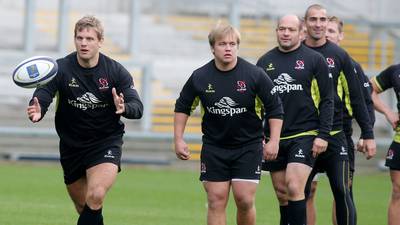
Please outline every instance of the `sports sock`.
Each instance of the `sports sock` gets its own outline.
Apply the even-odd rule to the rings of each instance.
[[[93,210],[91,209],[85,204],[84,208],[78,219],[77,225],[99,225],[103,224],[102,221],[102,208],[101,208],[97,210]]]
[[[306,202],[304,198],[303,200],[293,201],[289,201],[288,208],[287,212],[289,216],[288,217],[288,224],[293,225],[306,225]]]
[[[288,213],[288,205],[281,205],[280,208],[280,225],[287,225],[288,223],[287,215]]]

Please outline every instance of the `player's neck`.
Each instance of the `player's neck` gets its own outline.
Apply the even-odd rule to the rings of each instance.
[[[236,66],[237,62],[237,56],[235,59],[229,62],[225,62],[215,59],[215,66],[216,66],[218,70],[223,71],[229,71],[231,70]]]
[[[283,48],[280,44],[278,47],[280,51],[285,53],[294,51],[298,49],[300,47],[301,43],[302,42],[298,42],[297,44],[292,47],[287,49],[288,48]]]
[[[321,38],[319,39],[315,39],[308,37],[305,40],[305,44],[310,47],[319,47],[323,45],[327,42],[326,37]]]
[[[91,58],[85,59],[81,57],[77,56],[77,59],[80,66],[84,68],[91,68],[95,67],[98,63],[99,59],[99,54],[97,54]]]

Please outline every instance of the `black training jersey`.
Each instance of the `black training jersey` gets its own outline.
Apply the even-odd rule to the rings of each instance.
[[[136,119],[142,117],[143,106],[135,89],[132,78],[128,71],[119,63],[100,53],[98,65],[92,68],[83,68],[78,64],[76,51],[64,58],[58,59],[57,62],[59,67],[57,76],[46,85],[36,89],[32,97],[38,97],[41,108],[43,117],[52,101],[53,97],[57,94],[57,105],[55,119],[55,127],[62,143],[75,148],[83,148],[101,143],[104,138],[115,135],[121,135],[124,131],[124,125],[120,120],[120,116],[115,113],[116,110],[112,94],[112,88],[116,87],[117,93],[123,92],[126,112],[122,116],[132,119]]]
[[[352,58],[354,64],[357,75],[359,79],[359,84],[361,88],[365,101],[368,112],[369,117],[370,119],[371,125],[373,128],[375,121],[375,110],[373,104],[372,97],[371,99],[372,88],[368,77],[364,72],[360,64],[353,60]],[[349,112],[345,106],[344,109],[345,107],[343,122],[343,129],[346,135],[347,136],[351,136],[353,131],[352,128],[352,122],[353,116],[349,114]]]
[[[189,115],[196,106],[200,102],[202,114],[202,122],[203,142],[209,144],[226,148],[234,148],[259,141],[263,139],[261,109],[264,107],[266,118],[282,118],[283,111],[281,103],[277,94],[271,93],[273,86],[272,82],[261,69],[238,57],[237,65],[231,71],[221,71],[216,68],[214,59],[200,68],[194,71],[184,86],[176,102],[175,111]]]
[[[318,131],[320,137],[326,140],[329,136],[329,132],[331,131],[333,115],[333,84],[332,79],[329,75],[329,69],[323,57],[318,53],[302,45],[295,50],[290,52],[283,52],[277,47],[268,52],[258,60],[257,65],[265,70],[275,85],[273,92],[277,92],[283,103],[284,111],[285,112],[281,138],[286,138],[295,137],[312,134],[316,135]],[[266,133],[269,129],[266,125]]]
[[[393,90],[396,96],[397,100],[397,109],[399,113],[400,111],[400,64],[398,64],[390,66],[381,72],[378,76],[374,77],[373,78],[380,92],[384,91],[388,89],[393,88]],[[394,140],[395,142],[400,143],[400,126],[398,125],[395,133]]]
[[[335,110],[332,131],[339,131],[343,129],[343,117],[344,105],[349,111],[350,115],[353,115],[357,121],[361,129],[362,137],[365,139],[370,139],[374,137],[373,132],[365,102],[354,66],[350,57],[345,50],[333,43],[327,40],[324,45],[317,47],[309,47],[321,53],[325,58],[334,80],[334,100]]]

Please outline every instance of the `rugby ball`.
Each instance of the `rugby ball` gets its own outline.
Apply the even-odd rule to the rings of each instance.
[[[57,63],[53,58],[46,56],[34,56],[23,61],[14,68],[13,75],[13,80],[15,84],[21,87],[26,88],[34,88],[38,87],[47,83],[55,77],[58,71],[58,67]]]

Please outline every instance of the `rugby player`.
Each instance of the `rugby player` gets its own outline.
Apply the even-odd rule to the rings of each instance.
[[[100,21],[92,16],[85,16],[75,23],[74,36],[75,52],[57,60],[58,66],[57,76],[47,84],[36,89],[27,109],[27,113],[30,120],[35,123],[41,121],[53,99],[57,94],[57,107],[55,117],[55,127],[60,140],[59,144],[60,158],[67,190],[79,214],[78,225],[103,225],[102,209],[105,196],[115,181],[120,168],[122,142],[123,144],[124,125],[120,119],[122,116],[129,119],[140,119],[144,110],[130,74],[121,64],[99,52],[104,40],[104,30]]]
[[[280,206],[280,225],[301,225],[306,224],[306,205],[304,189],[317,155],[326,150],[333,117],[333,83],[326,61],[321,55],[305,46],[301,43],[303,33],[301,20],[296,15],[286,15],[278,20],[276,31],[278,46],[265,54],[258,60],[257,65],[264,69],[275,85],[273,91],[278,93],[283,103],[285,115],[281,135],[279,153],[276,160],[268,160],[264,162],[263,169],[270,171],[272,181]],[[268,126],[265,135],[269,135]]]
[[[219,23],[211,31],[208,37],[213,59],[203,66],[194,71],[183,87],[179,97],[176,101],[174,124],[175,150],[178,159],[186,160],[190,159],[190,152],[183,136],[187,120],[195,106],[200,103],[202,112],[202,121],[203,143],[201,152],[200,173],[200,179],[207,195],[208,206],[207,225],[226,225],[226,211],[230,190],[232,190],[237,209],[237,225],[254,225],[256,216],[255,205],[255,193],[260,179],[263,154],[266,159],[272,159],[276,157],[278,152],[279,137],[282,125],[283,110],[278,94],[273,92],[273,84],[263,70],[237,56],[240,42],[240,34],[235,28],[228,24]],[[262,120],[264,116],[271,130],[270,139],[263,145],[263,131]],[[262,116],[261,111],[266,112]]]
[[[335,44],[326,39],[326,29],[328,21],[327,12],[323,6],[315,4],[308,7],[305,14],[305,24],[307,28],[307,37],[304,42],[307,46],[320,53],[324,56],[328,64],[329,69],[334,82],[334,99],[335,107],[332,131],[328,141],[328,150],[319,156],[311,173],[305,194],[309,194],[310,184],[314,175],[318,172],[326,172],[330,182],[336,204],[336,218],[339,225],[355,225],[355,214],[354,205],[350,195],[349,184],[349,161],[347,141],[343,129],[343,112],[345,107],[349,110],[359,124],[363,140],[363,146],[359,149],[366,153],[367,157],[372,157],[376,152],[376,145],[368,112],[355,69],[351,59],[347,52]]]
[[[400,213],[399,215],[400,207],[400,137],[399,116],[398,112],[400,109],[399,99],[400,83],[400,64],[396,64],[390,66],[384,70],[378,75],[370,79],[373,87],[372,97],[375,109],[379,112],[385,115],[387,120],[395,132],[392,142],[387,152],[385,165],[390,168],[390,174],[392,186],[392,190],[388,208],[388,225],[398,225],[400,220]],[[378,94],[390,89],[392,87],[397,99],[397,112],[395,112],[381,100]]]

